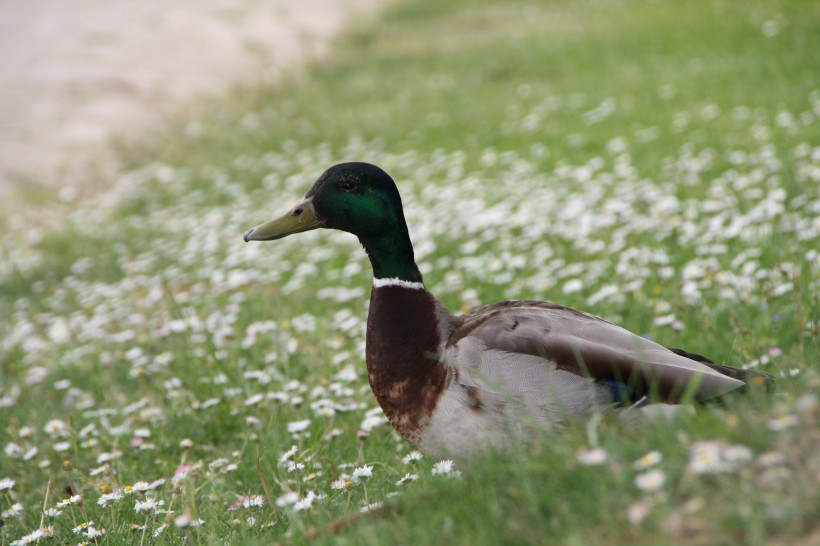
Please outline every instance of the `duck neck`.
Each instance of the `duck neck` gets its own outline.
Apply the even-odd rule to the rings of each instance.
[[[364,248],[371,262],[375,279],[396,279],[410,283],[423,283],[422,276],[415,262],[413,248],[406,227],[402,230],[380,236],[360,237],[360,241]]]

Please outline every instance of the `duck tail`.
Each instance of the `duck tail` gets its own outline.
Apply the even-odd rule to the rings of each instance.
[[[760,371],[737,368],[717,364],[704,356],[682,350],[680,349],[670,348],[668,349],[679,355],[701,363],[722,374],[727,376],[745,382],[745,387],[741,387],[741,391],[745,391],[749,388],[764,388],[767,394],[772,394],[776,391],[775,377],[768,373]]]

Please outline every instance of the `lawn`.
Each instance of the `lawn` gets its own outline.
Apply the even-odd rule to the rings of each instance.
[[[807,545],[820,543],[820,252],[820,4],[803,0],[691,1],[658,0],[502,2],[397,0],[375,19],[357,21],[337,43],[330,57],[261,87],[238,89],[219,99],[194,105],[166,128],[122,147],[125,175],[99,184],[107,190],[87,201],[31,203],[41,214],[5,219],[0,259],[0,544],[53,537],[53,543],[148,544],[320,544]],[[366,160],[384,167],[398,182],[417,258],[429,289],[454,311],[504,299],[545,299],[584,309],[662,343],[709,356],[717,362],[767,371],[779,378],[776,394],[737,396],[638,431],[607,418],[473,461],[436,461],[416,453],[390,429],[369,390],[363,354],[370,267],[354,236],[335,232],[309,232],[271,243],[243,244],[242,232],[292,205],[331,163]]]

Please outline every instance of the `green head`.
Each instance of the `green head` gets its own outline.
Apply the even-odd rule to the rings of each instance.
[[[280,239],[288,235],[321,227],[342,230],[357,236],[367,252],[377,278],[390,278],[394,277],[413,282],[421,282],[421,276],[416,266],[403,212],[401,197],[392,178],[377,166],[365,163],[353,162],[338,164],[328,169],[320,176],[301,202],[277,219],[248,230],[244,235],[244,241],[260,241]]]

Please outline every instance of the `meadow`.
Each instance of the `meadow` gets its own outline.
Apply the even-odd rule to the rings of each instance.
[[[820,3],[797,0],[442,1],[398,0],[376,18],[355,22],[327,59],[192,107],[167,127],[121,147],[126,172],[91,199],[30,195],[32,213],[3,219],[0,273],[0,543],[177,544],[318,544],[807,545],[820,543],[820,125]],[[309,232],[271,243],[243,244],[242,233],[296,202],[328,165],[347,160],[372,161],[391,173],[400,188],[419,265],[429,288],[455,311],[505,299],[547,299],[586,310],[664,344],[707,355],[718,363],[764,370],[778,377],[776,394],[751,393],[684,413],[673,422],[631,430],[605,418],[473,461],[435,461],[416,452],[390,428],[368,388],[363,339],[372,271],[354,236],[336,232]]]

